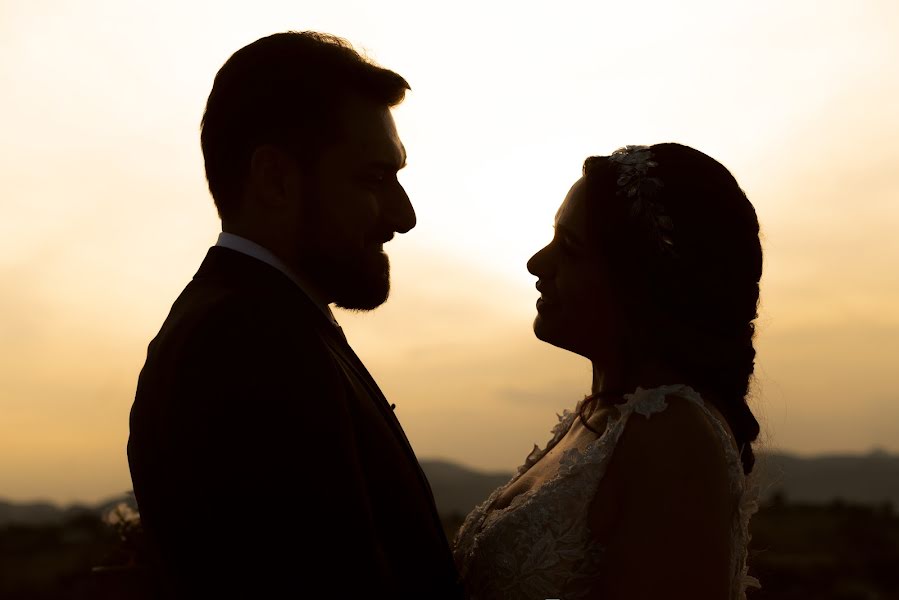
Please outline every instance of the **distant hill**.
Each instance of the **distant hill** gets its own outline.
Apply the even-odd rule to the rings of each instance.
[[[51,525],[63,523],[84,514],[96,514],[101,515],[123,502],[137,508],[132,495],[122,495],[91,506],[80,504],[74,504],[64,507],[48,502],[16,503],[0,500],[0,527],[12,524],[35,525]]]
[[[838,500],[858,504],[879,505],[889,502],[899,509],[899,456],[877,451],[864,455],[842,455],[803,457],[782,453],[760,453],[757,458],[756,471],[763,501],[779,493],[786,501],[816,504],[828,503]],[[441,514],[465,514],[488,496],[492,490],[508,481],[512,473],[486,474],[444,461],[422,460],[421,464],[431,483]]]
[[[795,455],[774,453],[760,454],[757,464],[763,498],[767,498],[776,493],[781,493],[789,502],[823,503],[839,500],[862,504],[881,504],[889,502],[899,509],[899,456],[878,451],[863,455],[824,455],[813,457],[800,457]]]
[[[899,509],[899,456],[881,452],[874,452],[864,455],[842,455],[803,457],[780,453],[759,453],[756,468],[764,501],[779,493],[786,501],[814,504],[823,504],[839,500],[857,504],[880,505],[889,502]],[[485,500],[493,490],[509,481],[512,472],[480,472],[445,460],[422,460],[421,464],[430,482],[441,515],[465,515],[479,503]],[[62,507],[47,502],[13,503],[0,500],[0,527],[14,523],[34,525],[58,524],[84,513],[103,514],[122,502],[136,508],[132,496],[122,495],[92,506],[78,504]]]
[[[440,515],[449,515],[456,514],[464,516],[479,503],[485,500],[494,489],[508,482],[513,474],[504,472],[486,473],[472,470],[451,462],[438,460],[421,460],[421,465],[430,483]]]

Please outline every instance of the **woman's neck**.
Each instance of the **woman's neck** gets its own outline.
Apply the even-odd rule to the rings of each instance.
[[[617,396],[632,392],[638,387],[648,388],[677,383],[687,383],[678,371],[658,361],[651,360],[636,365],[613,361],[593,362],[593,374],[592,393]]]

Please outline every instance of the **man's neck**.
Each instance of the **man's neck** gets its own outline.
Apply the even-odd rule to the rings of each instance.
[[[326,315],[337,326],[326,297],[316,285],[299,273],[272,248],[261,242],[232,231],[228,231],[223,228],[217,242],[217,246],[223,246],[250,256],[268,264],[282,272],[294,282]]]

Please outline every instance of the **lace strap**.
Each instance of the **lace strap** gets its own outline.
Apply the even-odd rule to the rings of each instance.
[[[721,441],[730,466],[741,464],[739,453],[732,442],[733,438],[719,418],[712,413],[698,392],[688,385],[679,384],[665,386],[649,389],[638,388],[634,393],[625,395],[624,411],[629,413],[636,412],[644,416],[648,419],[653,415],[662,412],[668,407],[668,397],[677,397],[688,401],[699,409],[710,423]],[[739,470],[742,475],[742,467]]]

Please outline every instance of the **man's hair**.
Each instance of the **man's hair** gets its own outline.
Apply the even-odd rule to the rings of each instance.
[[[387,107],[399,105],[409,87],[405,79],[396,73],[378,66],[355,51],[347,41],[329,34],[289,31],[262,38],[235,52],[217,73],[201,123],[201,142],[208,184],[220,217],[225,218],[234,214],[239,202],[254,150],[262,144],[271,144],[286,150],[304,166],[312,167],[323,150],[340,136],[339,115],[347,98],[356,97]]]

